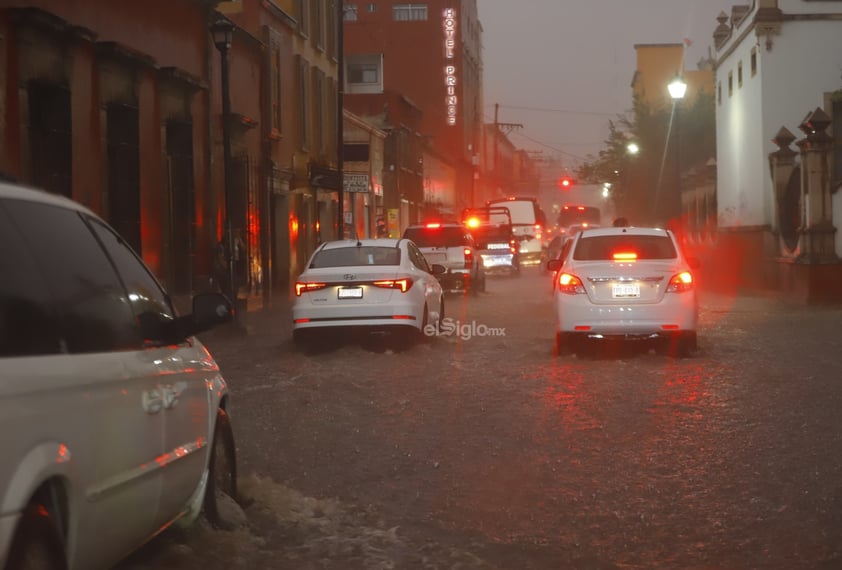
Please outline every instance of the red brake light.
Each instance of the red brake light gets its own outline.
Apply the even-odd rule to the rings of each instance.
[[[465,247],[463,251],[464,254],[465,266],[466,269],[470,269],[472,267],[473,257],[473,252],[471,248]]]
[[[559,292],[573,295],[586,293],[581,280],[576,276],[566,273],[561,273],[558,278],[558,284]]]
[[[402,292],[408,291],[411,287],[413,283],[412,278],[401,278],[403,279],[389,280],[374,281],[372,284],[377,287],[398,289]]]
[[[613,259],[616,261],[637,261],[637,253],[633,252],[615,252],[613,255]]]
[[[472,228],[476,228],[480,226],[480,221],[479,219],[475,217],[471,217],[465,221],[465,223],[468,227]]]
[[[296,282],[295,287],[296,296],[301,296],[305,292],[316,291],[324,288],[328,285],[326,283],[310,282]]]
[[[684,271],[672,277],[669,283],[666,292],[683,292],[691,290],[693,286],[693,277],[690,272]]]
[[[440,228],[442,224],[438,223],[428,223],[424,225],[426,226],[424,227],[431,229]]]

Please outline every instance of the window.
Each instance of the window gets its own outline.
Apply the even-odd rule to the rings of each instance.
[[[345,4],[343,8],[343,21],[358,21],[358,8],[356,4]]]
[[[722,83],[723,82],[719,81],[717,87],[717,101],[721,106],[722,100]]]
[[[324,249],[314,256],[309,268],[365,266],[369,265],[382,266],[394,266],[400,264],[400,249],[393,247],[373,246],[347,247]]]
[[[367,143],[345,143],[343,150],[343,157],[344,161],[353,162],[368,162],[370,159],[370,145]]]
[[[29,248],[31,257],[38,266],[53,300],[55,309],[61,322],[60,328],[68,353],[89,353],[142,348],[141,337],[124,288],[104,251],[78,213],[65,208],[26,201],[10,200],[6,204],[6,210]]]
[[[312,45],[318,49],[324,51],[325,47],[325,13],[324,6],[325,0],[310,0],[311,12],[311,35]]]
[[[315,148],[322,155],[326,154],[326,147],[327,135],[326,131],[327,123],[326,111],[325,107],[326,97],[325,88],[326,84],[324,71],[318,68],[313,68],[313,102],[314,106],[313,113],[315,124],[313,143]]]
[[[733,72],[729,70],[728,77],[728,93],[729,97],[733,95]]]
[[[311,139],[310,91],[310,65],[304,58],[298,55],[298,90],[299,140],[301,150],[308,151],[310,147]]]
[[[395,4],[393,7],[393,20],[398,21],[426,21],[428,18],[428,6],[424,3],[413,3],[411,4]]]
[[[366,9],[367,13],[375,13],[377,10],[377,5],[374,3],[368,3]]]
[[[750,64],[750,68],[751,76],[754,77],[757,71],[757,51],[756,47],[751,49]]]
[[[408,242],[407,247],[409,258],[413,265],[417,268],[431,274],[432,270],[422,252],[412,242]]]
[[[152,338],[163,338],[156,325],[173,320],[176,315],[170,300],[157,281],[129,247],[126,242],[98,220],[90,219],[89,224],[107,252],[119,275],[128,294],[128,298],[134,317],[142,324],[152,328],[144,328],[143,332],[152,334]]]
[[[0,358],[6,357],[56,354],[61,351],[61,336],[58,322],[54,313],[50,295],[41,272],[24,241],[4,212],[0,202],[0,274],[4,276],[0,281]]]
[[[419,247],[454,247],[466,245],[466,234],[462,227],[441,227],[435,228],[417,227],[415,228],[407,228],[403,237],[411,240]]]
[[[626,252],[636,253],[638,259],[673,259],[677,257],[677,253],[672,241],[669,237],[652,235],[624,235],[622,236],[605,236],[583,237],[579,239],[572,259],[579,260],[612,260],[615,253]]]
[[[377,65],[373,63],[351,63],[348,67],[348,79],[349,83],[356,83],[375,84],[379,82],[379,70]]]
[[[283,131],[282,116],[281,50],[281,49],[280,44],[273,41],[271,43],[270,58],[271,114],[271,124],[274,134],[280,135]]]
[[[305,37],[309,37],[310,29],[310,24],[309,17],[310,9],[309,2],[312,0],[295,0],[294,10],[295,8],[295,17],[298,23],[298,31],[301,36]]]
[[[742,61],[738,61],[737,74],[737,84],[738,88],[741,88],[743,83],[743,70]]]

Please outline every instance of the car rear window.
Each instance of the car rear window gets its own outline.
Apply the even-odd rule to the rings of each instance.
[[[470,230],[478,249],[482,249],[486,247],[488,243],[508,243],[512,238],[512,233],[511,226],[506,225],[501,227],[495,226],[483,226]]]
[[[365,246],[353,246],[347,247],[326,249],[319,251],[313,258],[309,267],[315,268],[362,266],[395,266],[400,264],[400,249],[395,247]]]
[[[405,230],[404,237],[411,240],[420,248],[429,247],[457,247],[465,244],[465,231],[460,227],[449,226],[451,227],[439,227],[431,228],[427,227],[409,228]]]
[[[616,253],[635,253],[638,259],[673,259],[677,257],[677,252],[671,239],[666,236],[640,235],[624,235],[581,237],[578,242],[573,253],[573,260],[613,260]]]

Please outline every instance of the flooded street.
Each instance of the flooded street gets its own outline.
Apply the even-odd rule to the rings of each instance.
[[[835,568],[842,565],[842,415],[841,310],[785,305],[775,299],[702,294],[698,354],[682,360],[617,346],[599,347],[586,355],[557,357],[552,352],[554,325],[548,275],[532,268],[519,277],[488,280],[488,292],[476,297],[448,296],[446,314],[459,324],[453,332],[399,352],[351,343],[312,355],[295,350],[284,310],[249,316],[249,336],[209,335],[206,341],[231,383],[244,506],[242,526],[234,532],[202,528],[166,533],[127,562],[124,568],[498,568],[505,569],[606,568]]]

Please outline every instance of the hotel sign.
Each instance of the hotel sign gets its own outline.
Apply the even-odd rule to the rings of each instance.
[[[443,12],[444,44],[445,63],[445,72],[444,76],[446,91],[446,110],[447,124],[452,126],[456,124],[458,99],[456,87],[457,81],[456,52],[456,30],[457,26],[456,17],[456,10],[453,8],[445,8]]]

